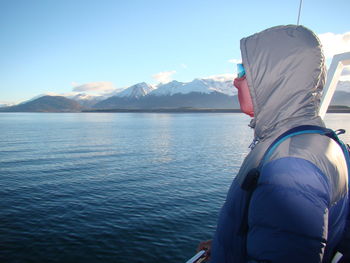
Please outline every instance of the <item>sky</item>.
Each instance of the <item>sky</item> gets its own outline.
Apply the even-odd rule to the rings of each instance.
[[[241,58],[239,47],[240,39],[276,25],[296,24],[300,0],[281,1],[277,0],[251,0],[247,1],[225,0],[62,0],[0,0],[0,103],[18,103],[42,94],[65,94],[83,92],[93,95],[102,94],[143,82],[154,85],[174,80],[186,82],[198,78],[234,73],[237,61]],[[328,64],[335,53],[350,51],[350,22],[349,18],[350,0],[303,0],[300,19],[300,23],[314,31],[322,40]]]

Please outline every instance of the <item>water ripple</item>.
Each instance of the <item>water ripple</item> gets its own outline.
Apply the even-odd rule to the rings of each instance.
[[[1,262],[153,262],[184,262],[193,254],[198,242],[211,237],[215,229],[216,219],[230,184],[247,152],[252,135],[247,125],[250,120],[238,114],[45,114],[0,114],[2,138],[0,142],[0,210]]]

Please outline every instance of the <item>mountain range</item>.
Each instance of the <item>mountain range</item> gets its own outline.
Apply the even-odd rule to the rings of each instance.
[[[136,84],[118,92],[113,93],[109,96],[91,96],[83,93],[67,96],[61,96],[43,95],[17,105],[6,107],[0,107],[0,112],[74,112],[100,110],[116,110],[114,109],[124,110],[177,109],[181,108],[202,109],[239,109],[239,105],[237,97],[237,90],[233,87],[231,78],[223,77],[196,79],[190,82],[182,82],[174,81],[154,87],[144,82]],[[340,82],[332,100],[331,105],[338,105],[350,107],[350,81]]]

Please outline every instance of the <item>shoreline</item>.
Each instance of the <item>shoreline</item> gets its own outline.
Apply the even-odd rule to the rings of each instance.
[[[0,113],[16,113],[14,112],[21,113],[242,113],[240,109],[225,109],[203,108],[189,108],[183,107],[185,108],[165,108],[143,109],[121,109],[123,108],[117,109],[89,109],[65,111],[61,111],[57,110],[57,111],[34,110],[30,111],[10,110],[5,110],[0,108]],[[338,106],[333,106],[328,109],[326,113],[350,113],[350,107]]]
[[[101,112],[102,113],[243,113],[238,109],[203,109],[197,108],[199,109],[191,108],[178,108],[166,109],[159,108],[161,109],[107,109],[85,110],[81,111],[84,113],[97,113]]]
[[[97,110],[75,111],[0,111],[0,113],[225,113],[244,114],[239,110],[221,110],[213,109],[211,110]],[[329,110],[331,111],[327,111],[327,114],[350,114],[350,110]]]

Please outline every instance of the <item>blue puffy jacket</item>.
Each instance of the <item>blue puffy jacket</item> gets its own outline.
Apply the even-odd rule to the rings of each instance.
[[[240,262],[303,263],[330,262],[344,230],[349,207],[348,202],[348,178],[346,162],[341,149],[337,143],[328,137],[317,134],[304,134],[287,139],[276,149],[262,170],[257,187],[251,198],[248,214],[248,234],[241,235],[239,230],[243,219],[247,198],[246,192],[240,188],[248,171],[257,166],[269,145],[280,135],[291,128],[302,125],[311,125],[324,126],[323,121],[318,117],[319,103],[325,77],[324,59],[318,38],[309,30],[301,26],[281,26],[275,27],[241,40],[242,59],[254,107],[254,118],[250,125],[254,128],[256,145],[245,159],[229,190],[225,204],[222,208],[212,246],[212,263]]]

